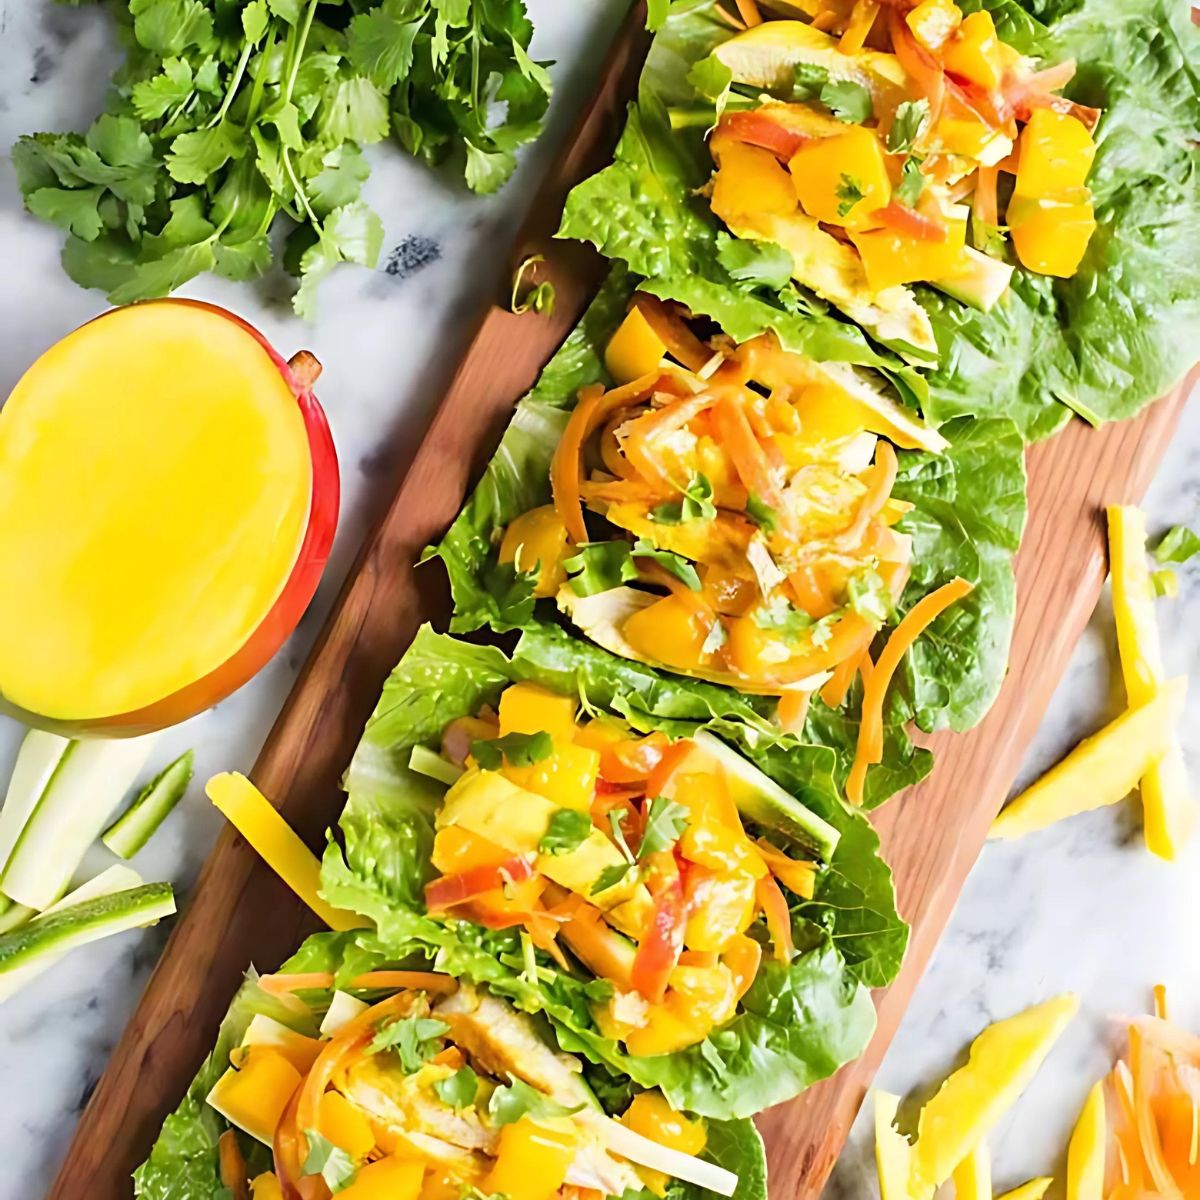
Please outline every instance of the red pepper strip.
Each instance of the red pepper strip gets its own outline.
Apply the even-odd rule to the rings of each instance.
[[[648,884],[654,899],[654,910],[649,926],[636,951],[631,976],[634,988],[650,1003],[659,1003],[664,999],[669,980],[683,950],[686,912],[682,882],[672,854],[668,852],[651,856]]]
[[[723,116],[717,127],[719,133],[724,133],[734,140],[768,150],[787,163],[801,147],[812,139],[773,120],[759,111],[729,113]]]
[[[895,200],[872,214],[873,219],[899,234],[921,241],[944,243],[948,240],[949,232],[946,223],[907,206]]]
[[[533,860],[527,856],[518,856],[499,864],[479,866],[458,874],[440,878],[426,885],[425,894],[427,907],[430,912],[440,912],[487,892],[502,888],[507,883],[520,883],[532,878],[535,872]]]
[[[940,115],[945,96],[945,79],[943,68],[914,38],[902,13],[895,9],[889,9],[887,16],[893,49],[901,65],[929,104],[931,124],[935,124]]]
[[[776,961],[786,964],[796,955],[791,927],[791,919],[786,900],[774,878],[768,874],[756,882],[756,897],[763,910]]]

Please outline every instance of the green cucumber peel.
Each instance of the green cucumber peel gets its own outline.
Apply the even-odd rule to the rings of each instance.
[[[131,858],[142,849],[184,796],[194,774],[194,753],[190,748],[166,767],[140,791],[130,805],[102,835],[102,842],[116,854],[127,860]]]

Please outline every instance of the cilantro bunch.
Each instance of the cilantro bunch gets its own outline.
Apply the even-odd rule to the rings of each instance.
[[[373,266],[381,249],[382,223],[359,195],[370,170],[361,148],[393,136],[405,150],[433,165],[459,158],[469,187],[482,194],[496,191],[514,171],[516,150],[539,135],[550,98],[550,77],[526,52],[533,32],[522,0],[120,0],[115,9],[124,28],[129,56],[114,78],[109,108],[85,134],[41,133],[20,138],[12,155],[28,210],[68,231],[63,267],[81,286],[102,288],[114,304],[162,296],[207,269],[237,281],[260,276],[274,260],[272,232],[277,220],[288,226],[282,263],[300,282],[294,301],[298,314],[312,316],[318,281],[341,261]]]

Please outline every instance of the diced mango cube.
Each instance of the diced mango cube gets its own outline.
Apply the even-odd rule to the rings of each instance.
[[[642,1092],[636,1096],[620,1120],[627,1128],[660,1145],[694,1156],[703,1152],[707,1142],[707,1133],[704,1123],[698,1119],[694,1120],[674,1111],[658,1090]],[[657,1171],[643,1169],[638,1171],[646,1185],[657,1195],[663,1195],[669,1183],[669,1176]]]
[[[721,952],[737,934],[741,934],[752,924],[756,911],[755,893],[756,881],[749,873],[738,872],[730,873],[694,865],[687,872],[686,896],[688,904],[688,914],[684,942],[689,950]]]
[[[235,1126],[257,1140],[270,1145],[283,1112],[301,1082],[301,1074],[281,1053],[268,1047],[249,1047],[238,1069],[231,1068],[220,1078],[208,1094],[207,1103]]]
[[[1030,270],[1043,274],[1060,277],[1072,277],[1078,269],[1096,226],[1090,195],[1086,187],[1056,196],[1040,197],[1014,196],[1008,207],[1007,218],[1014,247],[1021,263]]]
[[[561,807],[584,811],[589,811],[595,795],[595,789],[600,767],[600,754],[595,750],[573,743],[556,742],[553,753],[547,758],[526,766],[504,765],[503,774],[519,786],[553,801]]]
[[[504,848],[458,825],[446,825],[436,830],[431,858],[433,864],[442,875],[457,875],[478,867],[499,865],[511,859],[512,853]]]
[[[250,1023],[242,1040],[241,1047],[268,1046],[281,1054],[303,1074],[309,1071],[324,1046],[319,1039],[308,1037],[263,1014],[256,1014]]]
[[[645,1025],[631,1031],[626,1040],[626,1047],[632,1055],[651,1057],[671,1053],[702,1041],[708,1032],[709,1026],[704,1022],[690,1018],[688,1014],[679,1012],[669,999],[665,1003],[651,1005]]]
[[[252,1179],[250,1184],[252,1200],[283,1200],[282,1187],[276,1175],[272,1172],[266,1172]]]
[[[635,306],[628,313],[610,340],[605,351],[605,365],[617,384],[628,383],[656,369],[666,352],[666,346],[639,309]]]
[[[568,1123],[554,1124],[523,1118],[501,1129],[498,1158],[483,1184],[484,1193],[505,1195],[511,1200],[550,1200],[562,1185],[578,1150],[578,1137]]]
[[[353,1181],[349,1186],[338,1193],[339,1200],[417,1200],[421,1193],[426,1166],[419,1160],[390,1156],[361,1167]]]
[[[985,8],[967,15],[954,35],[942,47],[943,63],[947,71],[960,76],[990,91],[998,87],[1003,76],[1004,58],[992,15]]]
[[[574,551],[564,523],[553,505],[546,505],[531,510],[515,518],[506,529],[499,549],[499,562],[513,563],[519,572],[527,574],[537,571],[533,596],[540,598],[553,596],[566,579],[566,572],[560,563]]]
[[[535,684],[521,682],[508,687],[501,695],[499,703],[500,737],[514,733],[531,734],[544,731],[557,741],[568,742],[573,740],[576,730],[575,719],[578,703],[575,698],[558,694]]]
[[[354,1159],[363,1159],[375,1145],[376,1140],[369,1121],[362,1111],[338,1091],[328,1091],[320,1098],[319,1129],[322,1135]]]
[[[1018,161],[1014,190],[1017,195],[1039,197],[1057,195],[1084,187],[1096,153],[1096,146],[1090,131],[1077,117],[1047,108],[1036,108],[1020,134],[1017,146]]]
[[[892,189],[882,144],[876,131],[860,126],[851,126],[842,133],[808,142],[795,153],[789,163],[793,185],[805,212],[818,220],[850,229],[863,229],[877,224],[873,214],[890,202]]]
[[[929,50],[938,51],[953,34],[962,22],[963,16],[961,9],[951,0],[923,0],[904,17],[916,40]]]
[[[668,595],[631,615],[624,623],[622,634],[631,646],[649,659],[677,669],[694,669],[704,664],[709,657],[704,648],[709,636],[709,628],[687,601],[675,595]]]
[[[714,180],[711,204],[714,213],[728,223],[741,215],[766,213],[786,216],[796,212],[797,196],[787,171],[769,150],[739,142],[727,142],[721,150],[719,167]]]
[[[948,236],[944,242],[917,239],[890,228],[851,233],[850,237],[861,256],[871,290],[876,292],[901,284],[942,278],[955,270],[965,243],[966,220],[949,220],[947,224]]]

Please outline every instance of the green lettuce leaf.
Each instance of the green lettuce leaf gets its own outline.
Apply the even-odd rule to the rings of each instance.
[[[890,872],[878,855],[878,839],[865,817],[842,803],[835,782],[838,758],[830,748],[781,746],[777,735],[735,692],[665,677],[573,640],[556,627],[535,626],[525,631],[510,661],[494,647],[473,646],[423,628],[389,680],[345,779],[349,800],[341,822],[344,844],[328,846],[322,870],[322,893],[330,902],[371,916],[383,947],[425,945],[443,971],[486,985],[527,1011],[545,1013],[564,1047],[615,1076],[662,1088],[673,1104],[716,1118],[743,1117],[795,1094],[861,1052],[875,1027],[869,989],[893,979],[903,955],[908,930],[896,912]],[[677,737],[706,724],[732,742],[843,835],[830,866],[820,874],[812,901],[796,900],[792,911],[798,955],[789,965],[766,961],[737,1018],[696,1047],[652,1059],[632,1056],[598,1032],[591,1014],[592,982],[557,970],[549,957],[538,953],[539,972],[530,978],[517,932],[485,930],[466,922],[431,919],[418,898],[431,873],[428,854],[439,787],[408,769],[413,746],[437,744],[448,722],[496,701],[504,685],[524,679],[576,694],[591,708],[621,711],[641,729],[662,729]]]

